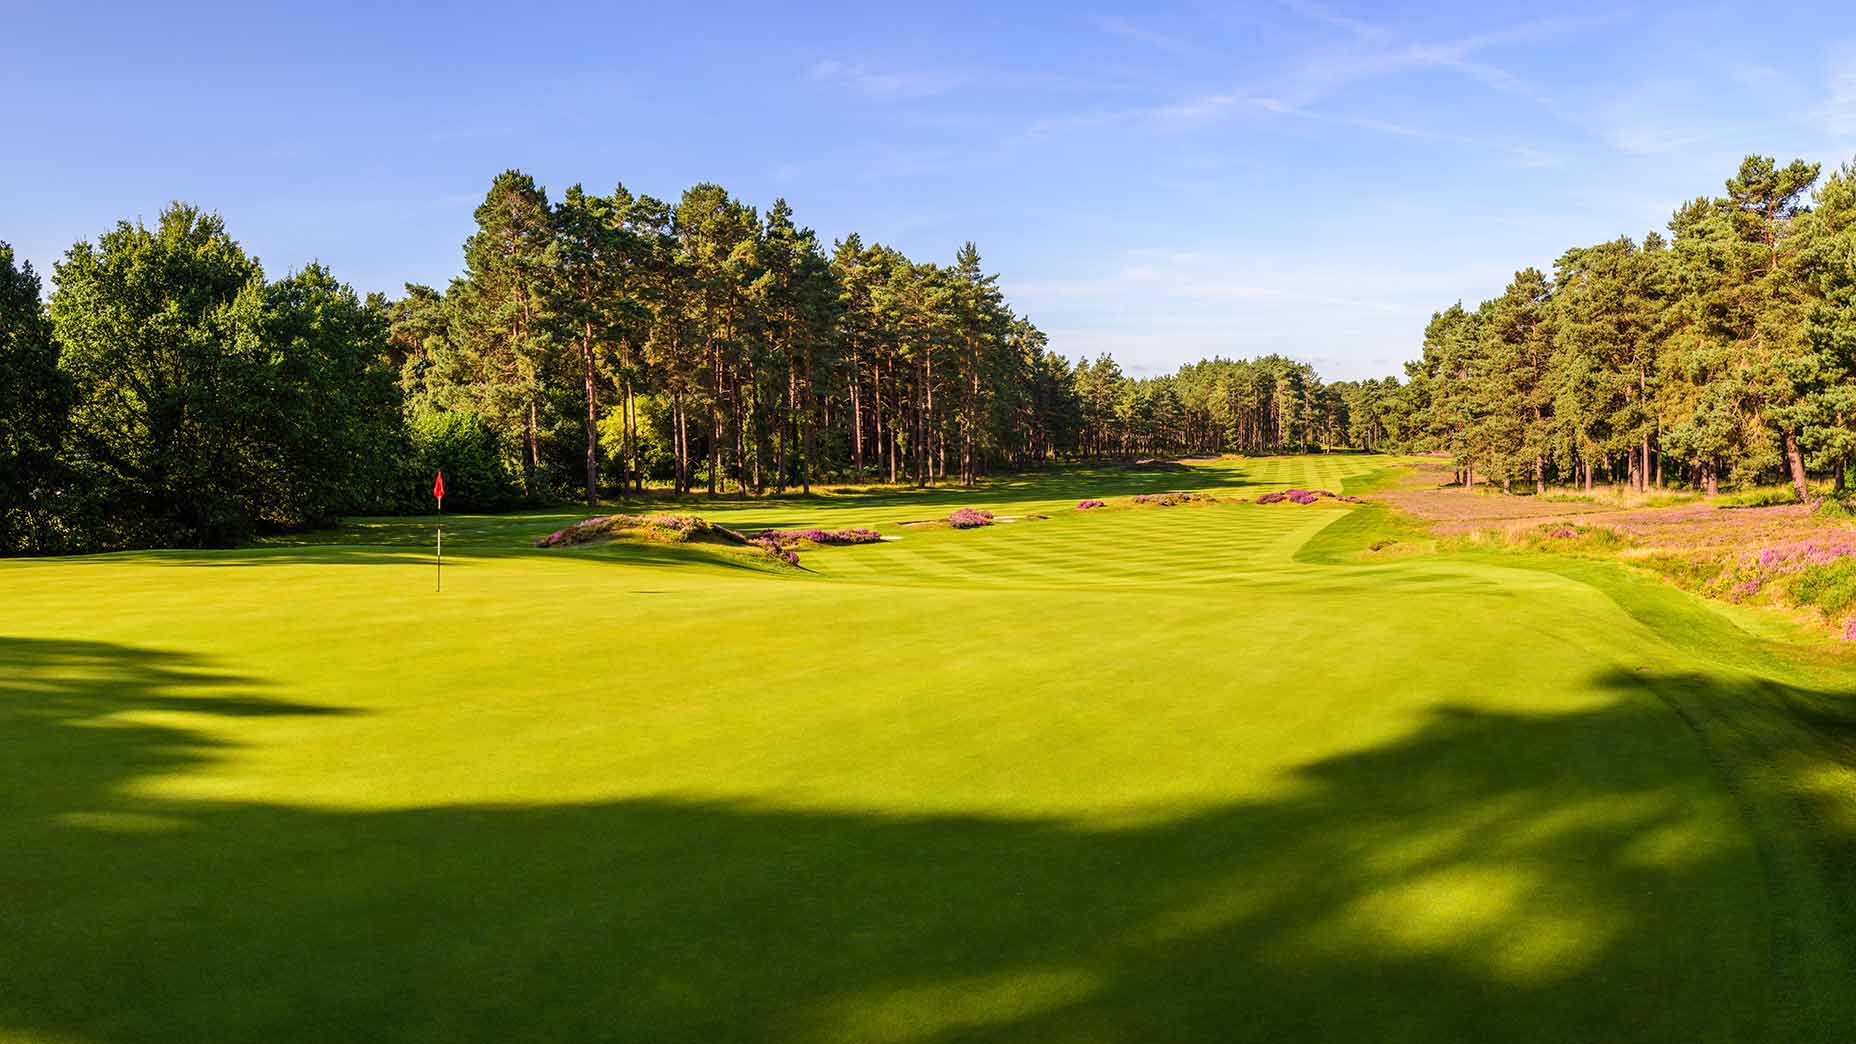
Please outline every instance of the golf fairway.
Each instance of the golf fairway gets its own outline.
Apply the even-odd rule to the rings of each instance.
[[[1242,503],[1270,488],[1366,489],[1387,458],[1335,455],[1069,471],[961,490],[722,501],[685,508],[728,526],[874,526],[897,541],[801,552],[801,570],[699,547],[618,544],[539,550],[532,541],[579,514],[447,518],[443,594],[435,593],[430,519],[374,520],[324,537],[244,549],[0,562],[0,1041],[416,1041],[1820,1041],[1856,1035],[1854,671],[1829,649],[1775,647],[1722,610],[1616,564],[1513,554],[1360,554],[1396,523],[1377,505]],[[969,531],[906,525],[965,505],[1022,518]],[[1204,489],[1220,504],[1132,507],[1132,493]]]

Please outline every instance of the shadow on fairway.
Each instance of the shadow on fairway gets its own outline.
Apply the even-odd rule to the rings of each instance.
[[[1398,741],[1305,765],[1269,797],[1119,824],[970,815],[926,816],[668,800],[363,811],[160,797],[144,785],[201,768],[226,752],[199,722],[221,715],[345,713],[262,696],[254,683],[181,656],[105,644],[0,638],[0,1036],[100,1042],[361,1040],[918,1041],[1706,1041],[1835,1039],[1851,1017],[1842,961],[1849,898],[1824,886],[1851,866],[1847,848],[1811,848],[1781,820],[1803,808],[1711,732],[1750,703],[1805,707],[1847,730],[1836,695],[1709,677],[1608,676],[1614,702],[1554,716],[1441,709]],[[1670,708],[1710,743],[1719,781],[1694,756]]]
[[[444,570],[467,569],[479,562],[540,556],[558,559],[573,557],[618,561],[637,566],[684,569],[706,566],[749,573],[779,572],[777,564],[762,560],[761,554],[748,547],[697,543],[601,542],[574,548],[544,549],[512,543],[498,544],[454,545],[448,536],[444,556]],[[141,564],[210,569],[235,569],[285,565],[381,566],[386,565],[412,566],[433,572],[437,566],[433,547],[420,549],[379,544],[344,545],[334,543],[251,547],[234,550],[130,552],[120,554]]]

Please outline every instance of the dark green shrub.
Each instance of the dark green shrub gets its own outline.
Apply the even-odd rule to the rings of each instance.
[[[1810,566],[1799,572],[1792,582],[1791,594],[1798,603],[1818,607],[1833,618],[1856,605],[1856,557],[1845,557],[1823,564]]]
[[[435,509],[430,490],[434,474],[442,469],[445,476],[447,510],[478,512],[504,510],[522,501],[519,480],[508,464],[499,436],[481,416],[463,411],[436,411],[415,417],[410,424],[413,458],[417,463],[417,473],[409,477],[409,508],[424,512]]]

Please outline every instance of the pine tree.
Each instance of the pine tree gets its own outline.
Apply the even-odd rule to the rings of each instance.
[[[465,275],[450,289],[454,322],[444,355],[436,363],[434,376],[442,406],[477,411],[519,438],[524,492],[532,498],[543,493],[540,440],[544,425],[541,414],[555,349],[559,251],[546,194],[529,175],[511,169],[497,176],[475,214],[478,230],[464,244]]]

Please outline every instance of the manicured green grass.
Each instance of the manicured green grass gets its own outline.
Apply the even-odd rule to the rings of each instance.
[[[1052,473],[971,491],[883,492],[688,507],[732,527],[873,525],[900,541],[804,552],[802,572],[711,548],[624,544],[539,551],[529,543],[579,513],[448,519],[444,592],[435,595],[425,520],[377,520],[321,537],[247,549],[0,562],[0,1039],[102,1042],[407,1040],[848,1041],[1809,1041],[1845,1038],[1852,1022],[1856,811],[1850,671],[1837,653],[1761,646],[1716,608],[1612,563],[1490,552],[1388,556],[1365,548],[1417,536],[1373,505],[1125,507],[1129,494],[1191,488],[1236,497],[1292,485],[1363,489],[1386,473],[1384,457],[1326,456]],[[899,527],[962,506],[1053,517],[966,531]]]

